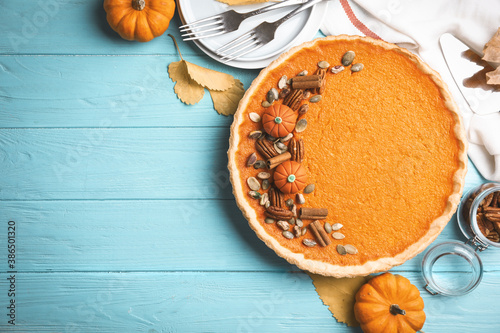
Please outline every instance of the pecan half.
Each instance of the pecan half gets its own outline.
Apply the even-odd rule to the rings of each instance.
[[[277,189],[273,187],[269,190],[269,192],[268,193],[271,206],[282,208],[284,205],[284,199],[282,193]]]
[[[285,208],[283,208],[272,206],[270,206],[266,209],[265,214],[266,216],[272,218],[276,220],[289,220],[293,217],[293,213],[289,210]]]
[[[303,161],[305,153],[304,147],[304,143],[302,139],[298,139],[298,140],[292,138],[290,141],[289,145],[289,149],[291,156],[291,160],[300,163]]]
[[[264,138],[262,138],[257,141],[256,142],[256,147],[257,151],[267,159],[269,159],[275,156],[279,155],[279,154],[274,147],[273,143]]]
[[[303,97],[303,90],[301,89],[293,89],[285,98],[283,101],[283,104],[291,108],[292,110],[297,111],[300,106],[300,102],[302,101]]]

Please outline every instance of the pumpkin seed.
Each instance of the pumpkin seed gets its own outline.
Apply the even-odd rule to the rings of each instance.
[[[317,245],[316,241],[312,240],[313,239],[309,239],[305,238],[307,239],[303,239],[302,243],[306,246],[309,247],[313,247]]]
[[[332,231],[332,225],[331,227],[330,223],[326,222],[324,224],[324,228],[327,233],[331,233]]]
[[[262,137],[263,133],[262,131],[258,130],[256,131],[254,131],[250,132],[249,137],[249,138],[254,139],[260,139]]]
[[[301,228],[304,226],[302,225],[304,225],[302,220],[297,218],[296,221],[296,225]]]
[[[302,234],[301,228],[297,226],[294,226],[293,230],[294,230],[295,237],[297,237],[297,238],[301,236]]]
[[[297,204],[303,204],[305,203],[305,199],[303,194],[299,193],[296,196],[296,200]]]
[[[341,61],[343,66],[347,66],[351,65],[355,57],[355,53],[352,51],[347,51],[343,56]]]
[[[287,151],[288,150],[288,146],[282,143],[283,142],[278,142],[274,144],[276,145],[276,147],[283,153]]]
[[[294,237],[293,233],[292,233],[289,231],[283,231],[283,233],[282,233],[285,238],[289,239],[293,239]]]
[[[282,230],[287,231],[290,229],[290,224],[286,221],[281,220],[277,222],[277,224]]]
[[[262,188],[263,190],[267,190],[270,186],[270,181],[268,179],[264,179],[262,183]]]
[[[294,199],[287,199],[285,203],[288,207],[292,207],[294,203],[293,200]]]
[[[279,98],[279,94],[276,88],[271,88],[268,92],[266,96],[266,100],[270,103],[272,103]]]
[[[361,63],[357,63],[353,65],[352,64],[351,71],[353,72],[357,72],[361,71],[364,67],[365,66]]]
[[[249,118],[254,122],[257,123],[261,121],[261,116],[258,114],[254,112],[252,112],[249,114]]]
[[[324,69],[330,67],[330,64],[326,61],[320,61],[317,65],[319,66],[317,67]]]
[[[268,200],[265,204],[264,206],[266,209],[270,207],[270,201]]]
[[[247,167],[251,167],[252,166],[256,163],[257,159],[257,157],[256,153],[252,153],[248,158],[246,163]]]
[[[261,198],[261,194],[259,192],[255,191],[249,191],[248,193],[250,197],[252,197],[254,199],[259,199]]]
[[[265,102],[264,100],[261,104],[262,107],[267,108],[271,106],[272,104],[266,100]]]
[[[340,65],[336,65],[338,66],[335,66],[331,68],[331,72],[334,74],[337,74],[341,72],[345,69],[345,67]]]
[[[307,120],[305,119],[300,119],[297,123],[295,127],[295,131],[298,133],[302,132],[306,129],[307,125]]]
[[[301,98],[306,99],[307,99],[311,96],[311,92],[306,90],[306,91],[303,92],[303,97]]]
[[[316,103],[320,101],[321,101],[322,97],[322,95],[316,95],[312,97],[309,101],[311,103]]]
[[[303,193],[308,194],[312,193],[315,189],[315,184],[310,184],[308,185],[304,188]]]
[[[308,75],[308,71],[306,70],[301,71],[298,75],[297,73],[297,76],[304,76]]]
[[[301,235],[304,236],[307,232],[307,227],[304,227],[301,231]]]
[[[306,114],[309,108],[309,104],[304,104],[299,108],[298,113],[301,115]]]
[[[266,168],[266,164],[265,161],[261,160],[257,160],[254,165],[253,165],[255,169],[257,169]]]
[[[336,223],[332,225],[332,229],[333,231],[337,231],[341,229],[344,226],[340,223]]]
[[[296,221],[295,218],[291,218],[288,222],[292,225],[295,225]]]
[[[250,189],[256,191],[260,190],[261,186],[258,180],[254,177],[250,177],[247,179],[247,183]]]
[[[353,245],[347,244],[348,245],[344,245],[344,247],[347,253],[350,254],[357,254],[358,252],[358,250]]]
[[[345,235],[339,232],[334,232],[332,235],[333,238],[339,240],[344,239],[345,237]]]
[[[263,206],[269,201],[269,197],[267,192],[263,194],[262,195],[260,201],[260,205]]]
[[[275,140],[278,139],[273,136],[269,134],[266,134],[266,139],[272,142],[277,141]]]
[[[280,142],[288,142],[292,137],[293,139],[293,134],[291,133],[290,132],[287,136],[280,138]]]
[[[337,252],[341,255],[346,255],[347,253],[347,252],[344,246],[339,244],[338,246],[337,244]]]
[[[259,172],[257,176],[258,178],[262,180],[266,180],[270,178],[271,176],[271,174],[267,172]]]
[[[287,84],[287,76],[285,75],[283,75],[280,79],[278,83],[278,87],[279,89],[283,89]]]
[[[289,78],[287,81],[287,85],[291,85],[293,80],[293,78]]]
[[[265,217],[265,223],[270,224],[276,223],[275,222],[275,220],[271,218],[267,217],[266,219]]]

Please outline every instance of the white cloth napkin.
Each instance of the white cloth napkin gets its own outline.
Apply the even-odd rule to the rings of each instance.
[[[447,32],[451,33],[481,54],[484,45],[494,34],[500,25],[500,0],[348,0],[349,4],[356,17],[370,29],[384,40],[406,48],[417,54],[434,69],[439,72],[448,86],[461,110],[469,142],[469,156],[480,173],[487,179],[500,182],[500,112],[483,116],[475,114],[468,108],[466,102],[457,87],[448,69],[439,45],[439,38],[442,34]],[[363,35],[348,18],[339,1],[329,2],[327,15],[320,30],[326,35],[348,34]]]

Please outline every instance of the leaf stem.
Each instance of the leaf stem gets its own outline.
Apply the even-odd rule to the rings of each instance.
[[[179,47],[175,38],[172,34],[168,34],[168,37],[169,35],[172,39],[174,43],[178,53],[179,53],[181,60],[184,60],[180,51]]]

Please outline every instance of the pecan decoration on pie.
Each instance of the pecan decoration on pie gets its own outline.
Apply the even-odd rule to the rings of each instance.
[[[274,147],[273,143],[268,140],[264,138],[262,138],[257,141],[256,142],[256,147],[257,151],[267,159],[269,159],[275,156],[279,155],[279,154]]]
[[[300,163],[303,161],[305,153],[304,144],[303,140],[302,139],[298,139],[298,140],[292,138],[290,141],[289,145],[289,149],[291,156],[291,160]]]

